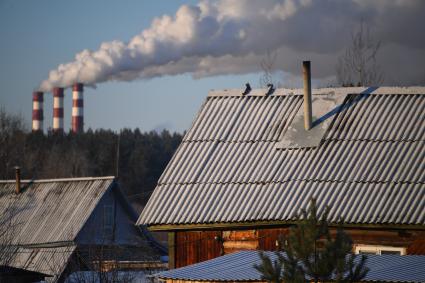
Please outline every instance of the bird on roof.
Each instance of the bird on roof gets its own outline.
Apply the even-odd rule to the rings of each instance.
[[[246,95],[251,91],[251,87],[249,83],[246,83],[245,85],[246,87],[243,93],[242,94],[242,95]]]
[[[275,89],[273,85],[274,84],[269,83],[268,85],[267,83],[268,90],[266,94],[266,96],[268,96],[274,93]]]

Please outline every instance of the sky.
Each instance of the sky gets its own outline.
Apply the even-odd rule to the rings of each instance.
[[[243,88],[247,81],[255,88],[260,86],[261,62],[270,54],[273,59],[274,81],[286,87],[300,87],[301,60],[311,60],[314,86],[334,85],[336,81],[336,63],[350,42],[352,33],[363,23],[370,29],[372,41],[381,41],[381,46],[377,58],[386,85],[425,85],[425,38],[423,28],[425,24],[425,0],[346,0],[279,0],[250,1],[240,0],[197,1],[167,0],[145,1],[132,0],[118,1],[93,0],[89,1],[36,0],[0,0],[0,106],[8,112],[22,115],[30,128],[33,90],[45,90],[45,129],[52,126],[52,87],[59,86],[67,87],[78,81],[85,83],[85,129],[106,129],[139,128],[144,131],[166,129],[181,132],[189,128],[194,117],[211,89]],[[71,117],[71,91],[68,87],[65,92],[65,130],[69,129]]]

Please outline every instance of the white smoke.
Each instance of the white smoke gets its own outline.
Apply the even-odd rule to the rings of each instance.
[[[97,51],[84,50],[76,55],[74,61],[60,65],[49,73],[49,77],[40,84],[40,90],[49,91],[56,86],[68,87],[77,81],[90,85],[113,80],[125,81],[186,73],[190,73],[196,78],[207,76],[255,72],[260,71],[260,62],[266,52],[277,52],[276,69],[295,74],[299,73],[299,62],[304,59],[313,59],[313,74],[320,79],[334,75],[335,63],[338,56],[350,40],[350,33],[362,20],[371,27],[378,39],[382,40],[385,58],[381,58],[386,69],[396,65],[398,70],[390,70],[390,76],[413,81],[422,79],[423,71],[421,67],[425,64],[425,40],[422,29],[425,25],[425,18],[422,14],[425,10],[425,1],[415,0],[396,1],[376,0],[353,0],[349,1],[329,0],[318,1],[306,0],[261,1],[223,0],[217,2],[203,1],[195,6],[182,5],[173,17],[167,15],[154,19],[150,27],[134,37],[127,43],[117,40],[102,43]],[[395,58],[404,56],[406,63],[394,63]],[[416,62],[417,72],[412,71],[411,61]],[[409,72],[402,72],[403,68],[409,68]],[[397,71],[402,75],[406,73],[406,77],[399,77]],[[406,58],[415,53],[416,58]],[[404,53],[397,56],[396,51]]]

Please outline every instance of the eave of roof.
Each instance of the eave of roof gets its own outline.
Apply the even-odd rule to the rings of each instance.
[[[146,227],[151,231],[180,231],[203,230],[223,230],[236,229],[234,230],[243,229],[255,229],[264,228],[262,229],[285,227],[291,226],[297,224],[297,221],[255,221],[251,222],[243,222],[221,223],[210,223],[188,224],[171,224],[149,225]],[[425,225],[417,224],[419,225],[405,224],[378,224],[356,223],[348,223],[342,225],[344,228],[349,229],[351,228],[356,229],[379,230],[416,230],[425,231]],[[338,227],[339,224],[335,223],[330,223],[329,227]]]
[[[21,183],[35,183],[33,184],[42,183],[50,183],[61,182],[82,181],[105,180],[115,179],[115,176],[103,176],[101,177],[88,177],[68,178],[48,179],[23,179],[22,178]],[[14,183],[17,181],[13,179],[9,180],[0,180],[0,184],[3,184]]]
[[[68,246],[56,247],[45,247],[41,248],[39,247],[35,248],[27,247],[18,247],[14,248],[12,256],[7,264],[16,268],[20,268],[31,271],[46,274],[50,276],[57,276],[61,274],[65,269],[70,260],[72,255],[76,249],[76,245],[66,245]]]

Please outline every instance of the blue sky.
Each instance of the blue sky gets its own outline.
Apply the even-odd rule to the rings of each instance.
[[[46,78],[49,71],[61,63],[71,61],[76,53],[86,48],[96,50],[102,42],[117,39],[126,41],[150,25],[153,18],[165,14],[173,15],[183,3],[196,3],[196,1],[137,1],[133,0],[119,1],[58,1],[46,0],[28,1],[0,0],[0,35],[2,39],[0,46],[0,105],[11,113],[22,114],[29,128],[31,123],[32,95],[33,88]],[[109,82],[98,85],[97,89],[85,88],[85,128],[103,128],[117,130],[125,127],[146,130],[166,128],[173,131],[183,131],[188,128],[210,89],[243,87],[245,82],[251,80],[258,81],[258,74],[233,76],[220,76],[194,80],[189,74],[125,82]],[[45,94],[45,128],[50,127],[52,122],[52,98],[50,94]],[[65,99],[65,128],[69,130],[71,111],[71,92],[68,88]]]
[[[85,88],[85,128],[103,128],[117,130],[124,128],[139,128],[145,131],[164,128],[181,132],[188,128],[210,89],[241,88],[249,81],[254,88],[259,86],[260,63],[268,52],[274,54],[275,81],[286,87],[298,87],[301,61],[312,60],[312,74],[317,86],[336,84],[335,67],[340,57],[350,42],[350,35],[362,21],[371,29],[372,39],[382,43],[377,58],[387,85],[425,85],[425,38],[423,34],[425,1],[415,0],[396,1],[278,0],[251,1],[243,0],[205,0],[198,6],[198,1],[166,0],[146,1],[132,0],[118,1],[92,0],[88,1],[38,0],[0,0],[0,106],[10,113],[21,114],[30,128],[32,91],[46,81],[49,87],[59,84],[67,85],[78,79],[68,75],[77,70],[89,82],[97,84],[97,89]],[[52,126],[52,98],[50,93],[45,93],[45,129]],[[71,91],[67,89],[65,95],[65,130],[69,129],[71,117]],[[81,61],[74,57],[84,49],[93,51]],[[59,64],[72,62],[62,74],[57,69]],[[88,66],[87,62],[103,67],[98,72]],[[49,76],[50,70],[57,70],[61,76]],[[98,48],[106,41],[106,51]],[[104,62],[112,62],[112,67],[108,66]],[[153,23],[155,17],[163,18]],[[190,6],[182,9],[183,3]],[[120,56],[114,57],[118,49]]]

